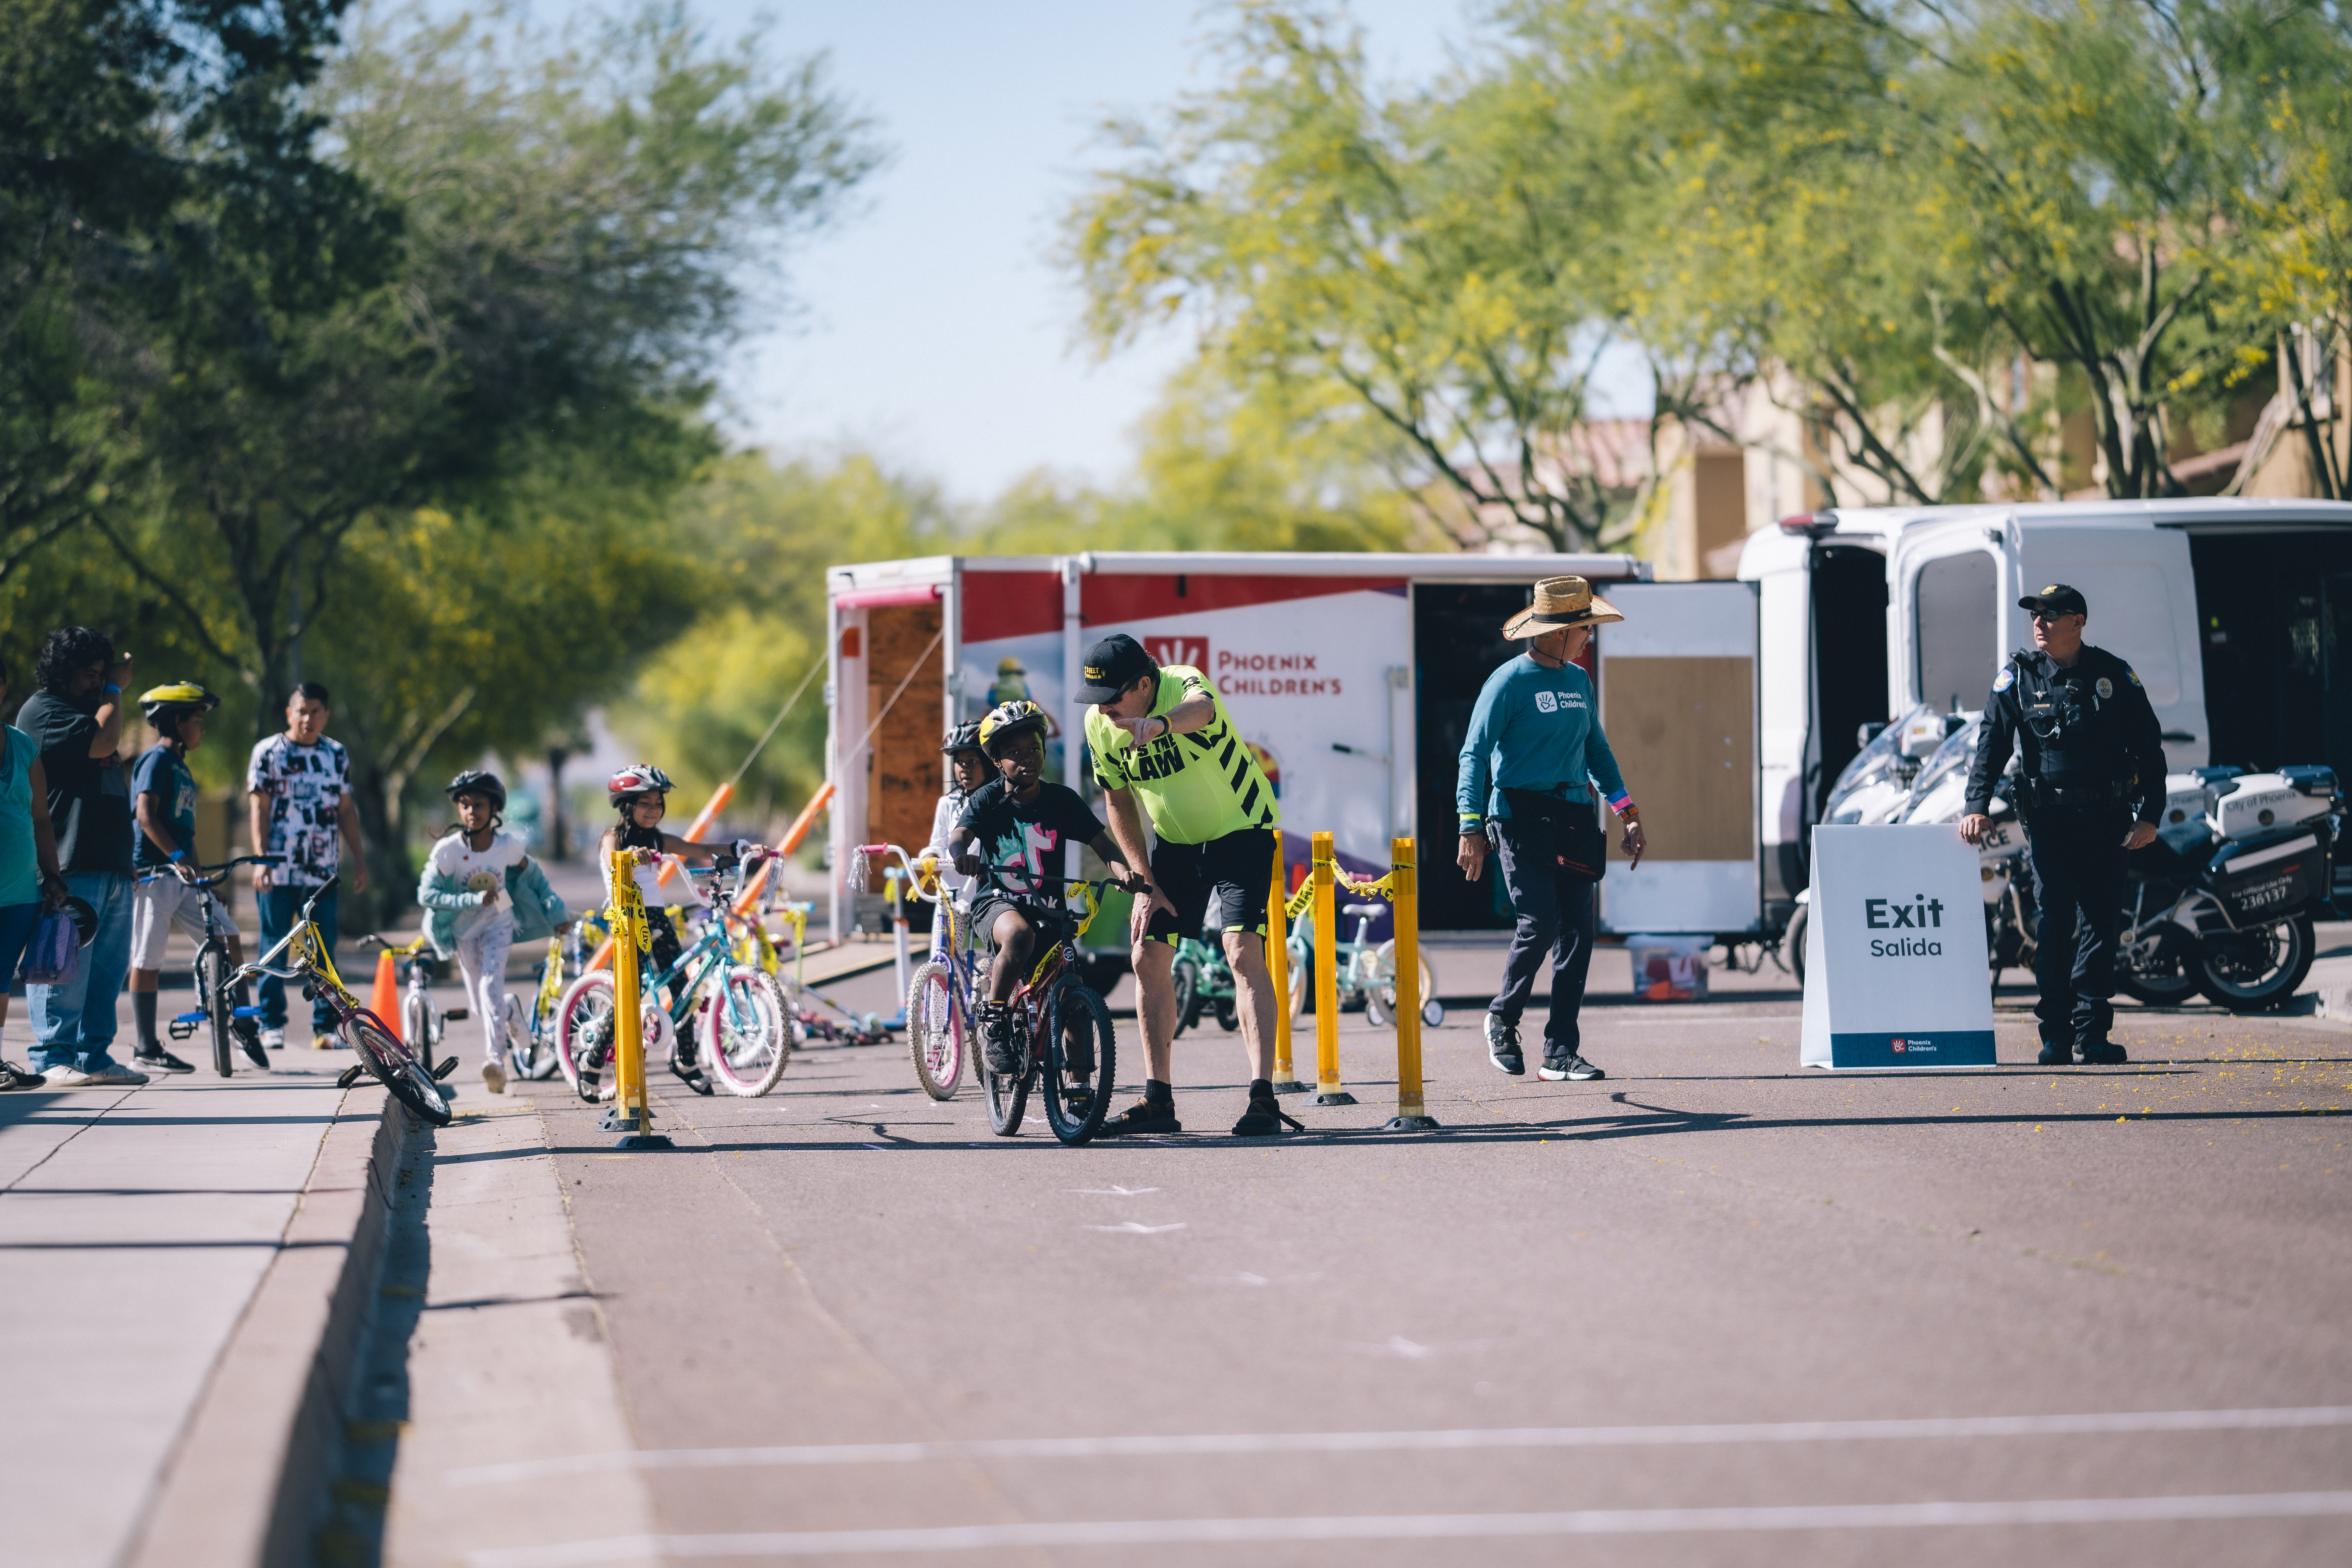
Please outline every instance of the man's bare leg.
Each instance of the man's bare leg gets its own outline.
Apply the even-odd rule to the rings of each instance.
[[[1237,1008],[1251,1080],[1270,1079],[1273,1066],[1276,998],[1265,958],[1265,939],[1251,931],[1226,931],[1223,938],[1225,955],[1235,979]],[[1174,1004],[1171,986],[1171,1007]]]
[[[1172,1084],[1172,1049],[1177,1011],[1172,978],[1173,946],[1162,941],[1147,940],[1137,944],[1131,953],[1139,994],[1138,1014],[1143,1035],[1148,1078]]]

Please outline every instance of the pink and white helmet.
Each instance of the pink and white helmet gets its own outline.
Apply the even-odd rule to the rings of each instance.
[[[675,787],[670,778],[659,768],[648,763],[632,763],[615,772],[608,781],[608,798],[616,807],[650,794],[667,795]]]

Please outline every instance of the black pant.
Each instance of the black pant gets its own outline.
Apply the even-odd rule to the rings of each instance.
[[[1544,1058],[1556,1061],[1580,1054],[1579,1014],[1597,930],[1594,882],[1559,872],[1539,824],[1535,833],[1514,833],[1514,818],[1496,822],[1500,872],[1517,920],[1501,988],[1488,1011],[1516,1027],[1529,999],[1536,975],[1548,952],[1551,958],[1550,1013],[1544,1031]]]
[[[2117,804],[2094,806],[2040,808],[2023,819],[2034,873],[2039,921],[2035,970],[2039,991],[2036,1011],[2043,1045],[2105,1042],[2112,1020],[2115,956],[2126,881],[2126,852],[2122,844],[2131,826],[2128,813]]]

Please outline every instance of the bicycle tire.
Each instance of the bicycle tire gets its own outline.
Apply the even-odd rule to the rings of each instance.
[[[1395,942],[1391,940],[1381,944],[1376,951],[1377,966],[1374,984],[1365,988],[1369,1014],[1373,998],[1380,1000],[1381,1016],[1371,1021],[1392,1027],[1396,1013],[1395,959]],[[1433,968],[1424,954],[1416,954],[1424,1021],[1428,1023],[1426,1005],[1433,996],[1435,984]]]
[[[1056,1139],[1066,1146],[1079,1146],[1090,1141],[1100,1128],[1116,1079],[1115,1038],[1108,1009],[1099,994],[1082,984],[1072,982],[1055,988],[1041,1086],[1046,1120]],[[1073,1118],[1066,1100],[1066,1087],[1072,1076],[1067,1069],[1066,1029],[1076,1024],[1091,1035],[1095,1087],[1084,1114]]]
[[[992,1129],[999,1137],[1016,1136],[1024,1117],[1034,1065],[1025,1059],[1019,1074],[1012,1078],[995,1073],[988,1068],[984,1047],[976,1053],[976,1064],[985,1093]],[[1020,1005],[1013,1013],[1013,1025],[1018,1037],[1028,1038],[1031,1016],[1027,1005]]]
[[[1288,997],[1291,1018],[1295,1021],[1305,1016],[1311,999],[1312,983],[1311,957],[1306,943],[1294,935],[1286,941]]]
[[[1171,1035],[1177,1037],[1198,1024],[1202,1007],[1200,994],[1201,983],[1199,966],[1188,958],[1176,960],[1171,971],[1175,998],[1175,1019]]]
[[[758,1098],[771,1092],[784,1073],[792,1053],[792,1033],[785,997],[772,977],[755,964],[730,965],[722,975],[723,989],[715,989],[704,1007],[701,1032],[705,1072],[714,1084],[740,1098]],[[736,1044],[730,1046],[730,996],[756,1014],[752,1030],[736,1031]],[[757,1039],[745,1038],[756,1031]]]
[[[447,1126],[453,1118],[446,1094],[425,1063],[421,1061],[371,1013],[362,1010],[352,1015],[337,1026],[337,1034],[385,1088],[420,1118],[436,1126]]]
[[[608,1064],[614,1013],[613,982],[608,972],[597,971],[582,976],[568,985],[559,1001],[556,1012],[556,1045],[559,1064],[568,1085],[578,1094],[581,1085],[581,1057],[588,1051],[604,1050]]]
[[[210,941],[198,949],[193,968],[193,976],[199,1003],[205,1012],[211,1035],[215,1068],[224,1079],[233,1076],[236,1051],[225,945]]]
[[[929,959],[917,968],[911,982],[907,1006],[908,1049],[919,1083],[934,1101],[950,1100],[960,1085],[965,1057],[965,1020],[957,991],[953,959]]]

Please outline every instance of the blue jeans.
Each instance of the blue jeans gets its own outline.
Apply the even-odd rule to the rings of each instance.
[[[265,954],[293,930],[302,907],[316,889],[309,887],[273,887],[259,892],[257,900],[261,950]],[[258,999],[262,1010],[261,1028],[284,1030],[289,1016],[285,980],[265,975],[258,982]],[[320,897],[313,912],[323,948],[331,958],[338,938],[338,889]],[[334,1026],[334,1017],[321,1000],[312,1000],[313,1033],[325,1037]],[[282,959],[275,966],[285,967]]]
[[[89,1072],[115,1065],[109,1052],[116,1033],[117,999],[129,968],[133,880],[129,875],[103,872],[68,873],[66,879],[70,893],[87,901],[98,914],[96,937],[80,952],[80,963],[73,979],[64,985],[27,985],[26,992],[35,1042],[28,1064],[36,1072],[71,1066]]]

